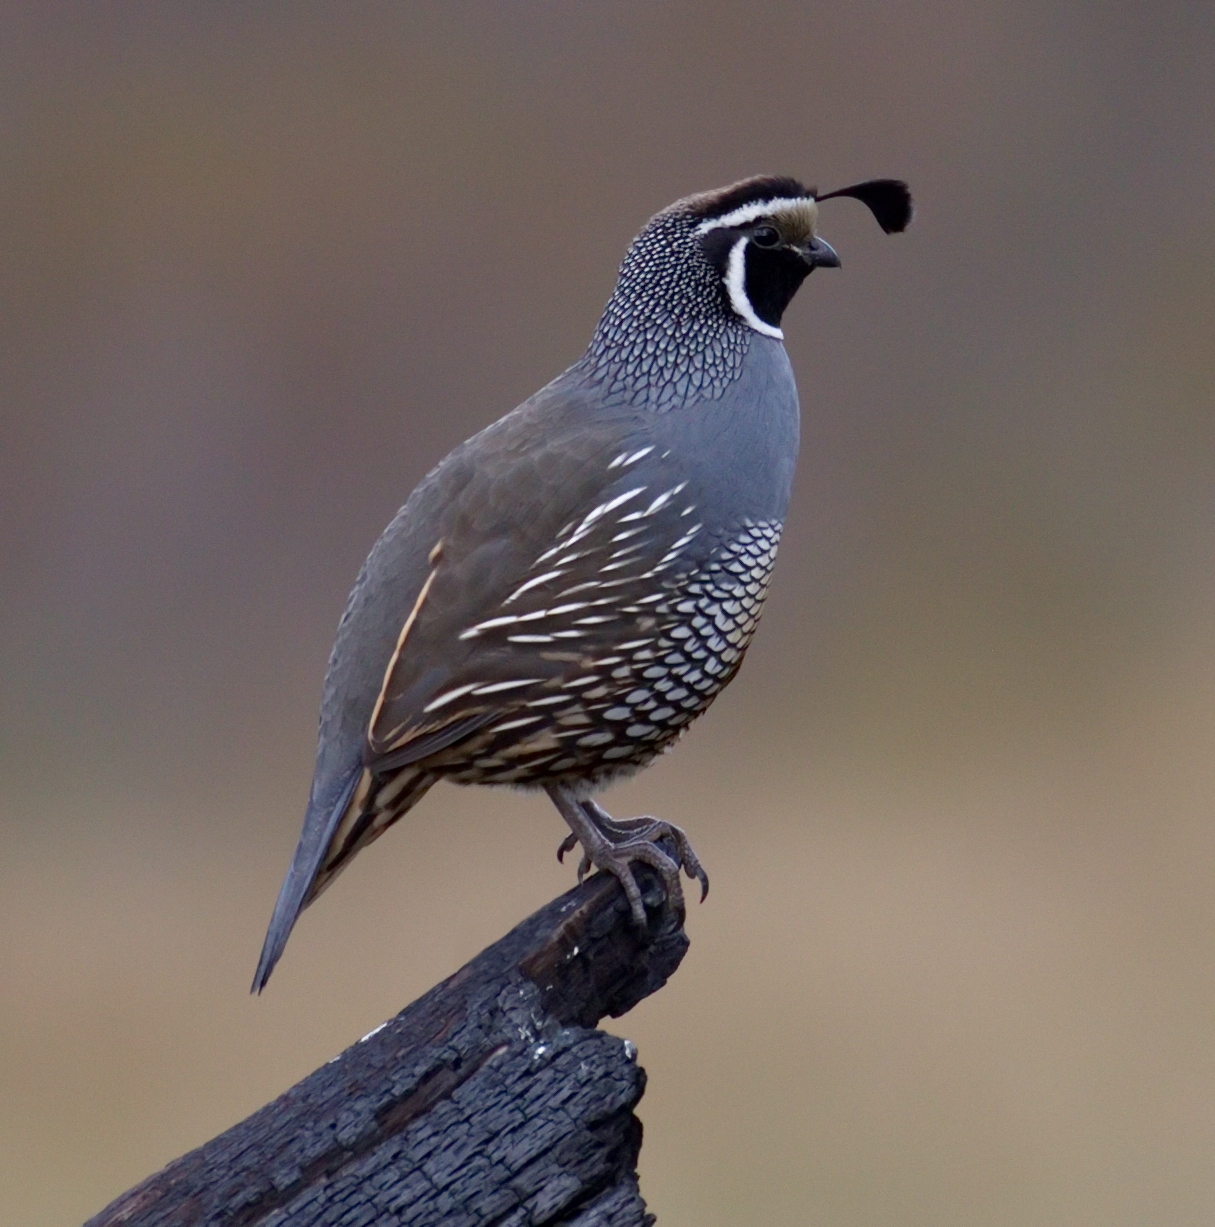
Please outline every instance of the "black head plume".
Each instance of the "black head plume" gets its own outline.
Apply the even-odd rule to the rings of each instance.
[[[903,232],[913,217],[913,204],[908,186],[904,181],[889,179],[878,179],[860,183],[815,197],[819,201],[837,197],[850,197],[860,200],[870,209],[878,223],[885,233]]]

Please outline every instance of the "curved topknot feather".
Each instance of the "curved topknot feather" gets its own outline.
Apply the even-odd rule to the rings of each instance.
[[[857,199],[866,204],[885,233],[903,232],[912,219],[914,212],[913,202],[908,185],[904,181],[891,179],[875,179],[817,196],[818,201],[839,197],[849,197]]]

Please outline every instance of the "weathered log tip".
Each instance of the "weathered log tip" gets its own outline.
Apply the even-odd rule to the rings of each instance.
[[[602,1017],[620,1017],[647,996],[661,988],[680,963],[690,944],[683,928],[684,915],[669,906],[662,880],[645,866],[637,874],[647,918],[646,929],[639,929],[634,923],[622,890],[612,877],[601,873],[557,901],[559,921],[519,959],[519,971],[539,987],[546,1010],[566,1025],[594,1026]]]
[[[439,985],[252,1116],[127,1192],[89,1222],[88,1227],[283,1227],[299,1222],[315,1227],[368,1223],[432,1227],[453,1223],[505,1227],[642,1227],[653,1222],[640,1196],[635,1172],[642,1127],[632,1111],[644,1092],[645,1078],[632,1044],[592,1029],[602,1016],[619,1016],[667,982],[688,948],[681,911],[670,906],[660,876],[642,864],[635,870],[646,911],[646,928],[636,926],[619,882],[598,874],[542,908]]]

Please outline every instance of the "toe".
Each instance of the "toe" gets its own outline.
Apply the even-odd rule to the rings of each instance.
[[[619,881],[626,895],[634,923],[639,928],[647,928],[647,919],[640,891],[630,867],[627,861],[615,861],[606,867]]]

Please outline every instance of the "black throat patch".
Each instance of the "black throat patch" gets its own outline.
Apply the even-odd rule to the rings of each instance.
[[[748,242],[744,253],[745,265],[745,294],[756,315],[764,322],[778,328],[784,312],[812,268],[799,254],[786,249],[766,250]]]

